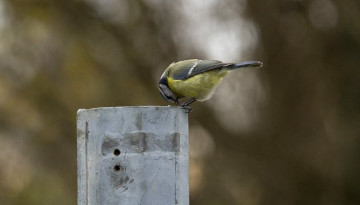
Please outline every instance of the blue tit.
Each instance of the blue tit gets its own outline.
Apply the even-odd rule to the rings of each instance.
[[[258,61],[248,61],[237,63],[224,63],[220,61],[212,60],[205,60],[192,59],[171,63],[162,75],[159,82],[159,91],[163,98],[168,101],[172,101],[176,104],[179,104],[178,100],[181,98],[190,98],[180,106],[187,108],[191,111],[190,104],[196,101],[204,101],[210,98],[218,85],[227,74],[231,71],[238,68],[255,67],[262,67],[262,62]]]

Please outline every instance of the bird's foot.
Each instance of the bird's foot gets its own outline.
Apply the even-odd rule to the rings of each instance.
[[[181,108],[184,109],[185,109],[185,113],[189,113],[194,109],[192,107],[188,106],[183,106],[182,104]]]

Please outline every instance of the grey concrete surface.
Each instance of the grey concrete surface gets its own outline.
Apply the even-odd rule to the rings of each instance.
[[[188,117],[184,110],[178,107],[170,107],[144,106],[142,107],[111,107],[88,109],[80,109],[77,114],[77,140],[78,182],[78,205],[169,205],[174,204],[189,205],[189,167],[188,144]]]

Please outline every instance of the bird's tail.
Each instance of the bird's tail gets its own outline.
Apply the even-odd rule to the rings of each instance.
[[[243,61],[245,62],[234,63],[236,64],[231,64],[227,66],[225,67],[230,70],[239,68],[254,67],[262,67],[263,63],[260,61]]]

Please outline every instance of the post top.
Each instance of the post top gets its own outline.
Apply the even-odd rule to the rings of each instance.
[[[106,107],[88,108],[86,109],[82,108],[78,109],[77,114],[81,114],[82,112],[89,111],[97,111],[104,110],[108,110],[131,109],[146,109],[163,110],[181,109],[183,109],[179,106],[173,106],[170,105],[166,106],[124,106],[110,107]]]

